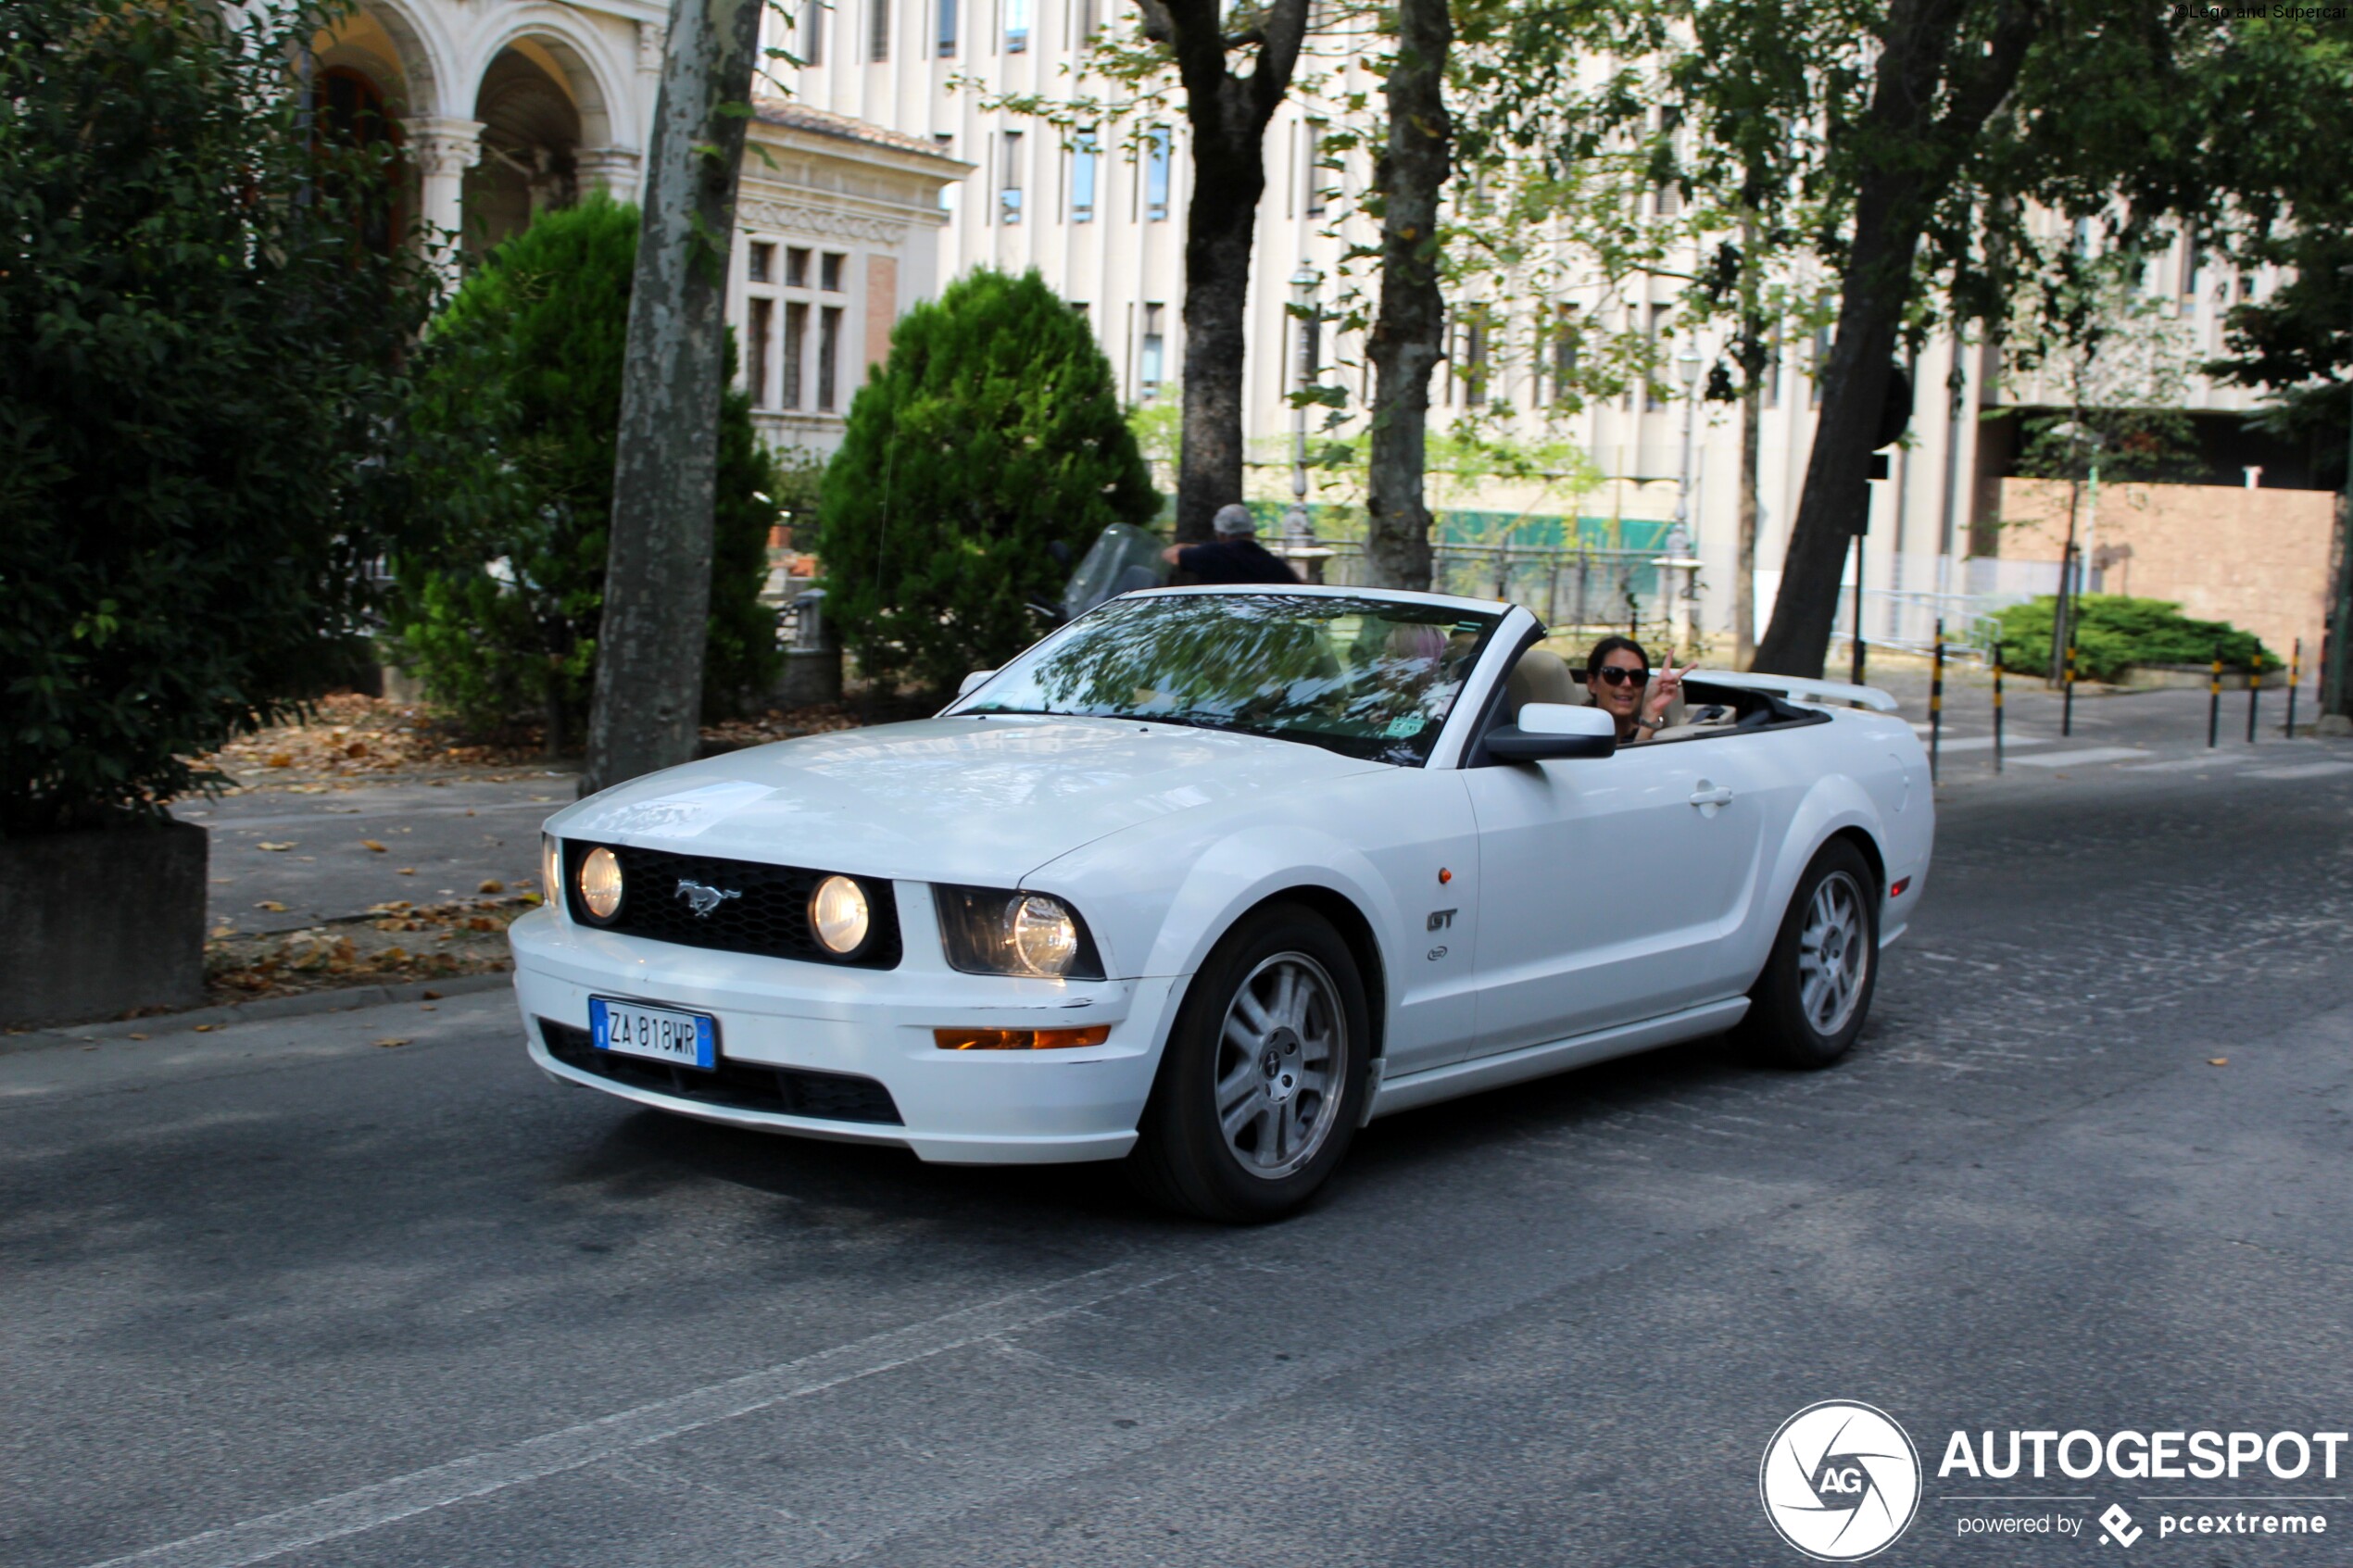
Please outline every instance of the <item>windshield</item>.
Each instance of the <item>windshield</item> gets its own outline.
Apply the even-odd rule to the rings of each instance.
[[[1250,592],[1225,594],[1139,594],[1107,603],[1053,639],[1013,660],[956,712],[1064,714],[1133,719],[1224,729],[1312,744],[1353,757],[1413,766],[1424,761],[1500,615],[1414,604],[1299,594]]]

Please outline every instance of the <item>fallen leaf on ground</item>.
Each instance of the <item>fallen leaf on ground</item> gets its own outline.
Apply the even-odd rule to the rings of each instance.
[[[494,879],[484,880],[479,885],[478,893],[485,895],[495,895],[505,891],[505,884],[500,881]]]
[[[133,1033],[128,1034],[127,1038],[135,1041],[145,1041],[149,1037],[145,1033]]]
[[[387,847],[380,842],[371,839],[362,839],[362,844],[364,848],[376,853],[387,853]]]
[[[2227,1065],[2229,1060],[2226,1056],[2218,1058],[2208,1059],[2208,1065],[2219,1067]]]
[[[210,1032],[217,1026],[210,1024],[200,1024],[194,1026],[194,1032],[202,1033]]]
[[[411,1042],[409,1038],[390,1036],[377,1039],[371,1042],[375,1047],[388,1048],[403,1047]]]
[[[283,912],[288,907],[282,902],[274,900],[263,900],[257,903],[255,907],[259,909],[275,912]]]
[[[293,764],[293,757],[289,753],[281,751],[270,754],[266,760],[265,766],[273,769],[290,768]]]
[[[413,867],[397,868],[397,873],[404,876],[416,874]]]
[[[435,990],[427,989],[421,994],[424,1000],[441,1000],[443,994]]]
[[[274,852],[290,850],[297,847],[297,844],[292,841],[284,842],[261,841],[256,846],[259,850]]]

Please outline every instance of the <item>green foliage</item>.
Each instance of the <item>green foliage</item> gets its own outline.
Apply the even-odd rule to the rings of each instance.
[[[186,759],[292,711],[318,687],[362,615],[381,464],[371,463],[396,394],[398,350],[422,315],[429,283],[384,245],[390,188],[376,150],[310,132],[283,66],[323,22],[317,9],[263,6],[234,14],[194,0],[11,0],[0,12],[0,833],[57,831],[161,807],[174,797],[218,784]]]
[[[417,520],[395,564],[398,586],[388,613],[392,657],[421,673],[429,694],[476,731],[496,729],[526,713],[543,718],[550,751],[580,733],[590,700],[602,607],[628,309],[639,222],[635,209],[598,195],[573,208],[547,214],[490,256],[431,327],[408,416],[412,458],[428,475],[410,483]],[[732,390],[724,398],[714,435],[720,453],[705,683],[705,711],[716,717],[772,682],[776,661],[774,612],[759,601],[778,471],[752,432],[748,395]]]
[[[2116,682],[2135,665],[2209,663],[2219,646],[2227,669],[2244,671],[2251,662],[2267,671],[2282,663],[2256,636],[2225,623],[2185,618],[2174,603],[2123,596],[2086,594],[2075,599],[2075,640],[2079,678]],[[2051,646],[2056,611],[2056,596],[2046,596],[2004,609],[1996,618],[1995,633],[2003,641],[2005,665],[2012,669],[2043,669]]]
[[[889,358],[854,398],[843,444],[824,475],[819,539],[831,619],[870,678],[946,691],[972,669],[996,666],[1035,639],[1039,628],[1026,604],[1057,599],[1067,572],[1047,554],[1055,540],[1081,552],[1110,522],[1148,523],[1159,503],[1119,404],[1111,370],[1085,322],[1033,272],[1018,278],[982,270],[952,283],[936,302],[918,306],[897,323]]]

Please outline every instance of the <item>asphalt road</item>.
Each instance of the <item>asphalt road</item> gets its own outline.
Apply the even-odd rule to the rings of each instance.
[[[232,1566],[885,1564],[1796,1564],[1757,1501],[1758,1459],[1783,1419],[1818,1399],[1866,1399],[1906,1425],[1929,1469],[1918,1519],[1880,1563],[2045,1563],[2095,1555],[2214,1565],[2353,1561],[2353,1479],[1969,1483],[1934,1473],[1953,1430],[2344,1430],[2352,1425],[2353,747],[2276,742],[2233,764],[2195,757],[2203,718],[2172,697],[2117,718],[2125,759],[1949,777],[1931,896],[1887,966],[1857,1056],[1819,1075],[1756,1071],[1708,1042],[1375,1123],[1323,1202],[1288,1224],[1224,1232],[1143,1210],[1107,1168],[973,1172],[677,1123],[539,1078],[500,996],[0,1054],[0,1564]],[[2326,1537],[2159,1537],[2163,1495],[2318,1497]],[[1960,1519],[2071,1517],[2081,1536],[1962,1537]],[[2086,1521],[2114,1502],[2147,1530],[2127,1554]]]

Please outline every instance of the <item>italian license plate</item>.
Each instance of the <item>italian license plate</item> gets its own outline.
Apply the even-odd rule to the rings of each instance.
[[[596,1049],[660,1060],[707,1071],[716,1068],[716,1023],[711,1016],[661,1008],[625,1000],[592,997],[589,1003],[592,1038]]]

